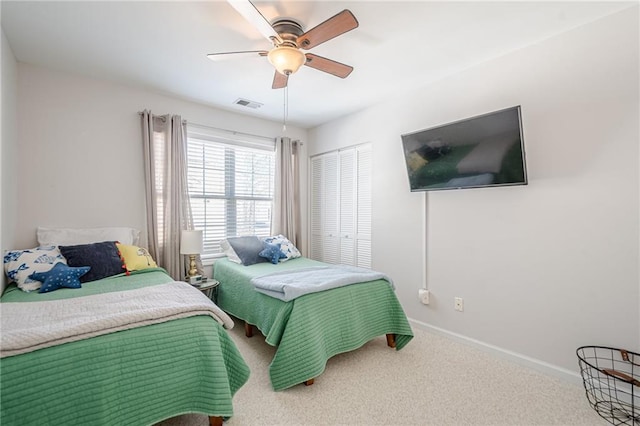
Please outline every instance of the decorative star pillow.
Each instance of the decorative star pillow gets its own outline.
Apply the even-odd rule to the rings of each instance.
[[[81,288],[81,283],[79,278],[90,270],[90,266],[78,267],[70,267],[63,263],[60,262],[55,264],[53,268],[46,272],[34,272],[28,277],[34,280],[41,281],[42,285],[39,290],[39,293],[51,292],[63,287],[70,288]]]
[[[280,244],[273,244],[264,242],[264,249],[258,255],[269,260],[273,264],[278,264],[279,260],[287,256],[282,252],[280,248]]]

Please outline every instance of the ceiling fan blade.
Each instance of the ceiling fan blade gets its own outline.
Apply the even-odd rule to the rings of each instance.
[[[298,37],[297,42],[300,48],[307,50],[358,27],[359,23],[353,14],[348,10],[346,9],[325,21]]]
[[[345,78],[353,71],[353,67],[313,54],[307,53],[305,55],[307,59],[305,65],[319,70],[333,75],[341,78]]]
[[[214,61],[219,61],[228,59],[233,58],[248,56],[256,56],[254,55],[262,56],[266,56],[268,53],[268,51],[260,50],[256,50],[252,51],[243,51],[229,52],[213,53],[205,55],[210,59]]]
[[[269,22],[249,0],[227,0],[228,3],[250,23],[266,38],[271,41],[276,40],[280,43],[282,41],[277,33],[273,28]]]
[[[275,71],[275,73],[272,85],[272,89],[278,89],[286,87],[288,82],[288,76],[282,74],[277,71]]]

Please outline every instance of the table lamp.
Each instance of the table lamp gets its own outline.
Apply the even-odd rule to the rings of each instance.
[[[183,230],[181,234],[180,251],[181,254],[189,256],[189,263],[188,278],[191,280],[197,276],[196,255],[201,254],[203,250],[203,230]]]

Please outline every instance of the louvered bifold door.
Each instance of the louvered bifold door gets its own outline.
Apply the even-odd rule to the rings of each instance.
[[[311,196],[310,201],[310,258],[330,263],[339,263],[370,268],[372,263],[371,254],[371,226],[372,158],[370,145],[359,146],[316,156],[310,159]]]
[[[310,225],[311,235],[309,247],[310,258],[317,260],[322,261],[323,246],[322,242],[323,238],[323,229],[322,222],[324,198],[323,189],[323,156],[311,158],[310,172],[311,188],[311,204]]]
[[[323,181],[323,218],[322,223],[323,227],[322,250],[322,260],[329,263],[340,263],[339,240],[339,217],[340,207],[338,202],[339,198],[339,179],[338,154],[335,152],[324,156]]]
[[[363,145],[356,148],[357,159],[356,176],[356,197],[357,201],[356,216],[356,241],[355,245],[356,259],[356,266],[368,268],[371,268],[372,264],[371,236],[372,232],[372,151],[370,145]]]
[[[339,152],[340,183],[339,187],[340,195],[340,230],[339,234],[340,248],[340,263],[356,266],[356,212],[357,208],[356,189],[356,152],[353,148]]]
[[[338,180],[338,152],[334,152],[313,157],[310,164],[311,190],[311,203],[310,226],[311,233],[310,248],[310,258],[331,263],[339,263],[339,207],[338,199],[339,195]]]

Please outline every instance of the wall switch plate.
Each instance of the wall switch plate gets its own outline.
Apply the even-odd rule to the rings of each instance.
[[[454,309],[461,312],[464,310],[463,299],[459,297],[455,297],[454,300]]]
[[[428,290],[426,289],[419,289],[418,295],[421,303],[427,305],[429,304],[429,298],[430,294]]]

